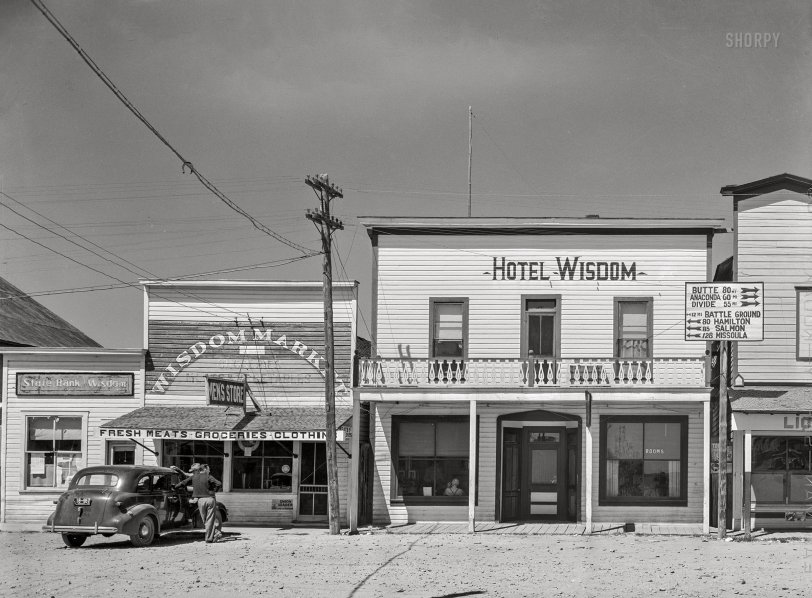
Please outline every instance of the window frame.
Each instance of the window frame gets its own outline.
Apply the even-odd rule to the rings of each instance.
[[[637,296],[619,296],[613,298],[613,357],[617,359],[629,360],[646,359],[653,359],[654,352],[653,341],[653,297],[649,296],[645,297]],[[619,345],[621,329],[620,308],[621,303],[632,303],[646,303],[646,313],[647,327],[646,338],[648,351],[646,357],[629,358],[620,356],[620,349]]]
[[[801,362],[808,362],[812,361],[812,351],[809,356],[801,356],[800,352],[801,344],[801,298],[804,293],[809,293],[812,297],[812,287],[806,286],[795,286],[796,296],[796,323],[795,327],[796,343],[796,361]],[[809,327],[810,332],[812,332],[812,324]]]
[[[232,445],[230,470],[231,480],[230,492],[243,493],[253,493],[290,494],[294,493],[295,484],[294,475],[294,441],[261,440],[259,445],[263,450],[263,455],[254,455],[253,451],[250,457],[238,454],[238,449],[236,440]],[[249,459],[258,459],[260,463],[260,478],[261,486],[265,486],[265,482],[270,480],[274,474],[266,481],[265,476],[266,461],[280,460],[287,460],[290,470],[286,475],[290,475],[290,486],[283,489],[276,489],[272,487],[248,488],[238,488],[235,483],[235,477],[237,473],[237,466],[241,461]],[[268,443],[268,445],[279,445],[288,453],[284,456],[264,454],[265,445],[261,443]]]
[[[184,471],[188,471],[192,463],[199,462],[203,462],[209,465],[211,471],[211,475],[220,480],[225,484],[224,477],[226,473],[226,460],[225,441],[194,439],[188,439],[173,438],[171,439],[163,439],[160,448],[160,460],[161,466],[166,467],[176,466]],[[209,449],[214,449],[214,455],[210,452],[206,453],[186,453],[168,454],[167,443],[176,443],[180,445],[184,443],[192,443],[196,447],[198,442],[203,445],[207,445]],[[218,442],[223,445],[223,449],[215,446]],[[214,460],[219,460],[218,464],[213,467]],[[188,464],[184,464],[183,459],[187,459]],[[176,459],[179,462],[172,462]]]
[[[672,416],[648,415],[601,415],[600,420],[599,465],[599,506],[638,506],[642,507],[687,506],[688,502],[688,435],[689,419],[688,415]],[[607,480],[607,423],[673,423],[681,423],[680,442],[680,497],[631,497],[627,496],[617,497],[607,496],[606,490]],[[645,462],[645,457],[640,459]]]
[[[468,358],[469,346],[469,297],[429,297],[429,326],[428,353],[430,359],[452,361],[456,359],[464,360]],[[456,357],[436,356],[434,348],[435,342],[436,304],[462,304],[462,341],[463,347],[462,356]]]
[[[400,423],[465,423],[470,427],[470,415],[392,415],[391,437],[392,441],[391,460],[390,495],[390,504],[445,506],[468,505],[470,488],[466,489],[466,494],[458,497],[450,496],[397,496],[398,485],[397,472],[398,468],[400,439]],[[477,431],[477,460],[476,465],[477,479],[479,479],[479,429],[480,419],[477,415],[476,427]],[[475,504],[478,504],[478,488],[479,484],[475,484]],[[470,451],[467,457],[470,466]],[[438,458],[435,452],[434,459]]]
[[[812,461],[807,469],[790,468],[789,440],[800,440],[808,448],[809,437],[796,433],[771,433],[765,432],[752,435],[751,444],[751,453],[755,458],[757,440],[763,439],[772,440],[781,440],[784,444],[784,467],[780,469],[764,468],[757,467],[754,457],[751,466],[751,483],[754,495],[753,501],[762,504],[777,504],[790,506],[802,504],[792,500],[792,476],[802,476],[807,480],[812,473]],[[779,474],[783,475],[783,497],[781,501],[776,501],[764,499],[757,499],[755,495],[758,476],[765,474]]]
[[[528,335],[529,315],[537,313],[545,314],[551,313],[555,316],[554,327],[553,356],[541,355],[534,355],[534,358],[541,359],[559,359],[561,356],[561,294],[522,294],[520,298],[521,321],[520,340],[520,349],[522,358],[529,358]],[[527,300],[554,300],[557,306],[552,310],[547,310],[529,311],[527,308]]]
[[[67,489],[68,485],[62,486],[52,486],[48,487],[28,485],[28,458],[29,452],[41,452],[41,451],[28,451],[28,422],[30,417],[54,417],[77,418],[81,419],[81,428],[80,437],[81,447],[80,456],[76,468],[77,472],[86,467],[88,449],[88,426],[89,412],[85,411],[55,410],[34,411],[24,410],[20,412],[22,422],[21,447],[21,462],[19,484],[20,494],[61,494]]]

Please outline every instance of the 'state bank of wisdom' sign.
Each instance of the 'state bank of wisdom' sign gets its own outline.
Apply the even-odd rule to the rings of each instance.
[[[744,341],[763,341],[764,314],[763,295],[763,282],[739,283],[735,282],[715,283],[698,282],[685,284],[685,340],[694,341],[714,341],[721,340]]]
[[[16,395],[71,395],[133,396],[134,386],[134,375],[130,373],[117,374],[109,373],[17,373]]]

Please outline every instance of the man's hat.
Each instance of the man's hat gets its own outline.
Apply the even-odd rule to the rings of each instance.
[[[199,470],[203,468],[202,464],[198,463],[193,463],[190,469],[191,472],[194,472]]]

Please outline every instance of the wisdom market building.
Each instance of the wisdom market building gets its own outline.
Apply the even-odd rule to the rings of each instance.
[[[224,487],[217,497],[228,507],[230,520],[235,523],[282,524],[297,521],[321,521],[327,519],[327,492],[324,393],[324,333],[321,283],[232,281],[145,282],[145,388],[143,406],[105,422],[98,429],[99,438],[109,447],[128,447],[135,462],[151,463],[188,469],[193,462],[206,462]],[[357,283],[336,283],[334,289],[336,410],[339,477],[342,517],[346,517],[348,491],[352,369],[356,338]]]

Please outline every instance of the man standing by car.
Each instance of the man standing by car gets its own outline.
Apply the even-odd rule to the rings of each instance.
[[[215,488],[222,488],[222,483],[211,475],[208,464],[194,463],[190,470],[191,475],[176,485],[179,486],[185,485],[191,480],[193,488],[193,498],[198,498],[198,508],[205,527],[205,543],[214,543],[220,540],[221,534],[216,524],[218,510],[215,495]]]

